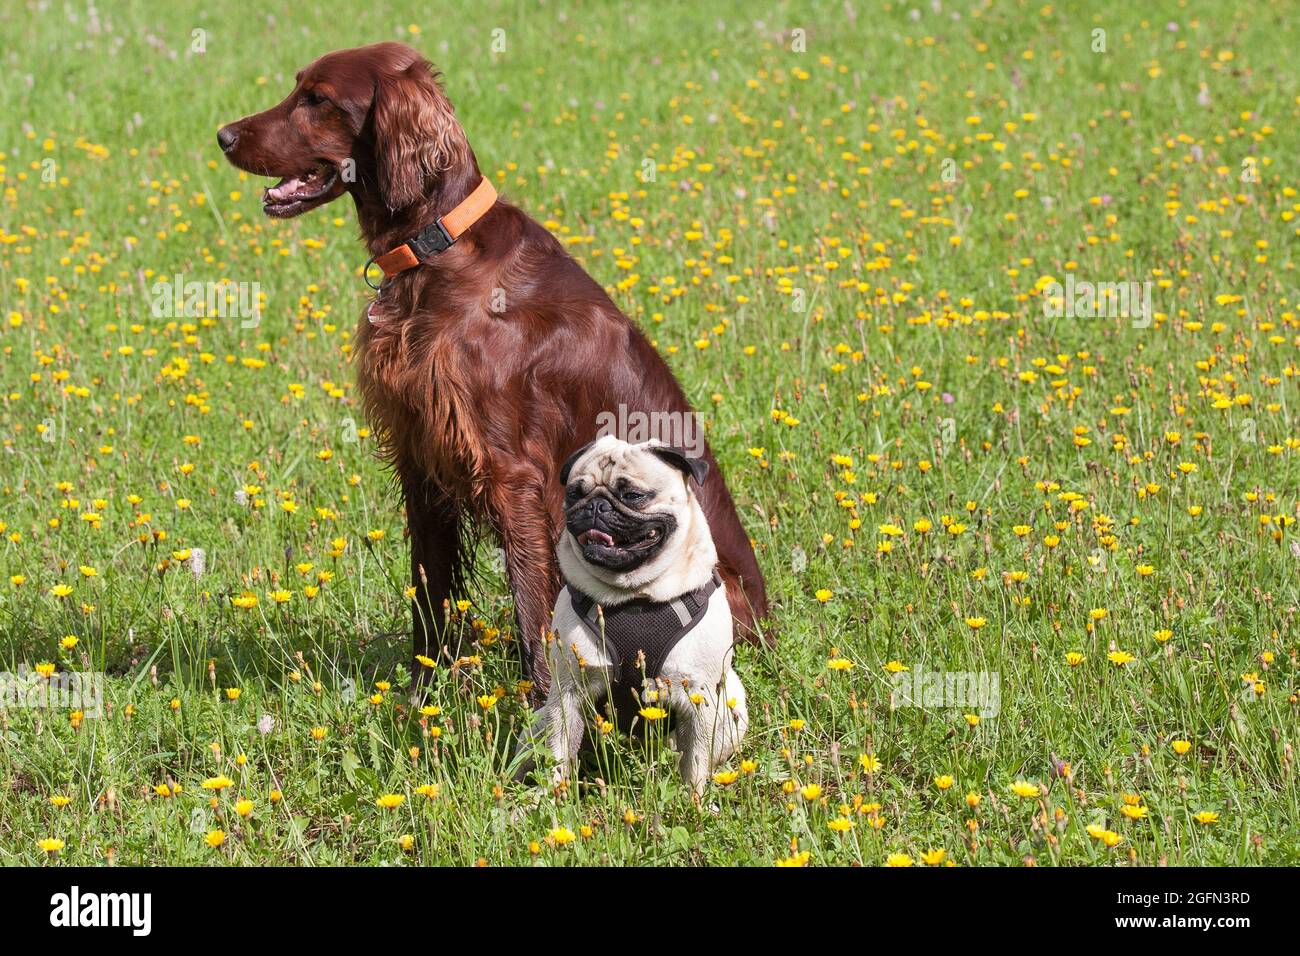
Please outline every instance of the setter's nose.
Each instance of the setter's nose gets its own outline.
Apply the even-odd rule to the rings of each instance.
[[[218,132],[217,136],[217,140],[222,151],[226,153],[230,152],[234,147],[238,140],[238,132],[234,129],[233,124],[221,128]]]

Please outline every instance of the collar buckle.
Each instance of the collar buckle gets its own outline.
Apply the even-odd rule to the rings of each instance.
[[[408,240],[407,244],[415,255],[422,259],[427,259],[444,251],[456,241],[445,228],[441,217],[413,238]]]
[[[497,193],[487,178],[483,178],[471,193],[446,215],[437,219],[414,236],[393,249],[370,257],[363,268],[363,277],[368,286],[378,292],[395,276],[402,272],[428,262],[454,244],[457,238],[484,216],[497,201]],[[377,283],[370,278],[370,268],[378,265],[384,277]]]

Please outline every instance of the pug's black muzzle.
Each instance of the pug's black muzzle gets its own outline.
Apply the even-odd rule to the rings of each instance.
[[[637,512],[612,499],[601,488],[566,510],[566,527],[580,547],[587,563],[618,572],[632,570],[649,560],[657,553],[675,529],[675,520],[671,514]]]

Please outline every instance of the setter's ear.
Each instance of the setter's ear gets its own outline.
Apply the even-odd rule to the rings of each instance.
[[[376,162],[381,198],[390,211],[401,209],[424,197],[427,180],[464,161],[467,151],[467,141],[451,104],[441,89],[429,64],[421,58],[396,74],[382,76],[378,81],[373,108]]]

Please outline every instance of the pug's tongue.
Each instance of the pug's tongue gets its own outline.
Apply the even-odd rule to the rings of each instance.
[[[614,541],[611,536],[599,530],[592,529],[585,532],[580,536],[579,543],[584,546],[590,542],[594,541],[607,547],[614,547]]]
[[[273,187],[269,187],[264,191],[263,198],[264,202],[282,202],[290,200],[300,194],[308,191],[307,184],[308,176],[301,177],[286,177],[282,179]]]

